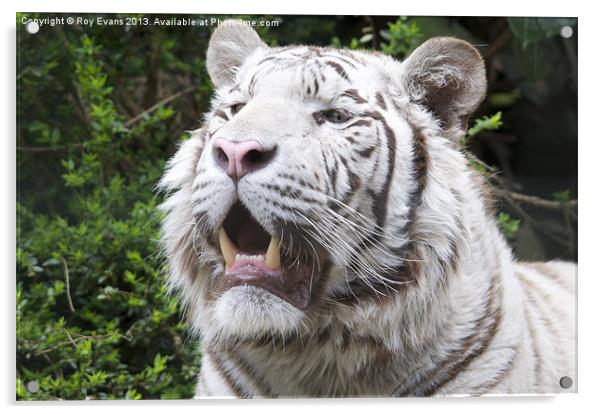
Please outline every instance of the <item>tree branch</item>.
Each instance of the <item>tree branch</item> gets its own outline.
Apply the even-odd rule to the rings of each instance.
[[[46,152],[65,150],[72,148],[78,148],[83,146],[83,143],[73,143],[73,144],[58,146],[52,147],[54,146],[17,146],[18,151],[35,153]]]
[[[65,289],[69,307],[71,312],[75,314],[75,308],[74,308],[71,296],[70,289],[70,285],[69,272],[66,260],[61,255],[61,260],[63,265],[63,269],[65,282]]]
[[[508,190],[494,187],[494,191],[501,196],[511,199],[516,201],[523,202],[540,207],[548,209],[561,210],[568,208],[573,208],[577,206],[578,200],[574,199],[565,202],[548,200],[535,196],[521,194]]]
[[[191,86],[172,95],[167,97],[150,107],[146,109],[137,115],[125,122],[124,125],[127,128],[131,126],[141,120],[146,114],[151,113],[158,109],[158,108],[171,102],[195,90],[197,87]]]
[[[504,28],[495,40],[493,41],[488,49],[483,52],[483,58],[487,61],[491,59],[495,55],[512,40],[512,32],[509,26],[506,24]]]

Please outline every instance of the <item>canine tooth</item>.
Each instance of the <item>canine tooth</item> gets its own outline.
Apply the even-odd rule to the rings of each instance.
[[[278,240],[274,237],[272,237],[268,248],[266,252],[264,261],[267,267],[273,270],[279,269],[281,267],[280,250]]]
[[[218,234],[220,246],[225,262],[228,267],[232,266],[235,261],[236,256],[238,256],[236,247],[234,245],[227,235],[224,229],[220,227]]]

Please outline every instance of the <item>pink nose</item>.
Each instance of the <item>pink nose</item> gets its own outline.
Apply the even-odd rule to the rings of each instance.
[[[262,168],[269,163],[275,150],[265,151],[259,142],[252,140],[238,142],[234,142],[223,139],[217,139],[214,144],[214,156],[217,163],[234,181],[238,181],[246,174]]]

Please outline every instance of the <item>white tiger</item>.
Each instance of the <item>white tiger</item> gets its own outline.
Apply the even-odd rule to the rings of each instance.
[[[202,337],[202,366],[198,377],[197,396],[269,397],[286,396],[418,396],[466,394],[575,392],[576,384],[565,390],[559,383],[561,376],[575,379],[575,265],[561,262],[517,263],[496,224],[482,179],[470,169],[456,143],[464,133],[468,115],[479,105],[486,91],[485,66],[478,52],[466,42],[452,38],[435,38],[424,43],[402,63],[378,53],[303,46],[268,48],[251,27],[229,20],[214,31],[207,53],[207,67],[216,90],[204,127],[194,132],[170,161],[160,185],[169,195],[162,207],[166,214],[161,234],[170,270],[170,284],[184,299],[193,329]]]

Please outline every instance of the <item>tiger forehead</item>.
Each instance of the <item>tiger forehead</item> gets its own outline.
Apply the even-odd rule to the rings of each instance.
[[[320,100],[330,100],[350,95],[346,92],[350,89],[358,90],[356,84],[361,84],[364,88],[372,82],[363,82],[367,79],[374,79],[374,71],[368,61],[367,57],[358,52],[337,49],[316,47],[297,47],[273,48],[270,53],[261,57],[251,64],[240,73],[240,83],[234,88],[241,88],[252,97],[263,90],[273,93],[282,86],[287,92],[293,91],[302,96]]]
[[[298,66],[300,62],[307,62],[315,64],[319,66],[325,64],[340,64],[347,65],[352,68],[357,68],[358,66],[366,64],[366,59],[362,56],[361,52],[354,52],[349,50],[320,47],[308,47],[290,46],[292,47],[275,48],[257,63],[259,65],[269,62],[286,67],[287,65],[294,66]]]

